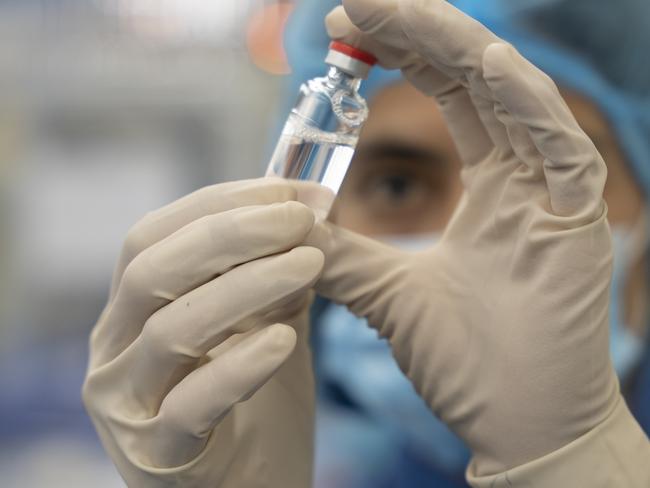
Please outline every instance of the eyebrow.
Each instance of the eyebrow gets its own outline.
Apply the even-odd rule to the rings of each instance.
[[[428,164],[444,164],[447,158],[441,152],[400,141],[394,140],[385,140],[366,143],[359,146],[355,152],[355,159],[372,161],[381,160],[395,159],[407,161],[420,162]]]

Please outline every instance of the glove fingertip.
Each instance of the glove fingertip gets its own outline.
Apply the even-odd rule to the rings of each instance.
[[[516,107],[526,106],[526,102],[532,99],[544,99],[543,103],[538,103],[533,105],[546,105],[551,95],[554,97],[557,93],[557,87],[551,78],[520,54],[518,50],[510,44],[505,42],[495,42],[487,46],[483,54],[482,66],[483,74],[486,83],[498,101],[504,104],[508,110],[512,110]]]
[[[325,20],[325,24],[328,35],[334,39],[341,39],[353,32],[358,30],[351,21],[344,10],[343,6],[337,6],[326,15]]]
[[[303,238],[307,235],[313,226],[315,221],[315,215],[314,210],[302,202],[296,201],[289,201],[282,204],[285,210],[284,220],[286,218],[286,223],[291,226],[300,237]]]
[[[514,65],[517,61],[517,51],[510,45],[504,42],[495,42],[487,46],[483,54],[482,66],[484,78],[490,87],[494,89],[494,85],[506,77],[506,73],[511,74],[513,70]]]
[[[292,259],[293,264],[300,270],[300,274],[304,277],[310,277],[307,286],[312,285],[318,278],[322,272],[325,260],[324,254],[320,248],[308,245],[305,245],[292,249],[289,253]]]
[[[281,356],[284,355],[288,356],[293,350],[297,341],[297,335],[295,330],[291,326],[280,323],[269,325],[263,332],[263,340],[269,353],[273,352]]]

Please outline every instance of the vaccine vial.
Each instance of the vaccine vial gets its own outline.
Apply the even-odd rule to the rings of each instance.
[[[367,103],[358,93],[362,79],[366,78],[370,69],[377,61],[371,54],[337,41],[331,43],[325,62],[329,67],[326,76],[314,78],[301,85],[297,102],[289,115],[270,161],[266,175],[318,183],[321,191],[314,209],[319,217],[326,217],[340,188],[353,156],[360,132],[368,114]]]

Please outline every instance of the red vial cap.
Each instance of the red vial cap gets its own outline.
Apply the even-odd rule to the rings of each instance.
[[[354,47],[342,42],[338,41],[332,41],[329,46],[330,50],[333,50],[339,52],[364,63],[370,66],[374,66],[377,62],[377,58],[371,54],[367,52]]]

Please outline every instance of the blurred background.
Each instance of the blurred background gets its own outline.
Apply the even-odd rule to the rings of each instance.
[[[292,3],[267,0],[0,0],[0,485],[4,487],[94,487],[124,486],[105,457],[80,403],[80,389],[86,365],[88,334],[106,300],[112,268],[127,230],[142,215],[206,184],[263,175],[272,140],[270,134],[279,123],[278,102],[284,76],[289,72],[282,48],[281,33]]]
[[[116,487],[125,486],[101,447],[81,404],[80,391],[86,367],[88,335],[106,301],[113,266],[129,227],[146,213],[200,187],[224,181],[261,176],[298,83],[319,74],[328,39],[322,27],[322,18],[337,0],[0,0],[0,487]],[[649,219],[650,171],[650,66],[647,62],[649,10],[647,0],[563,0],[455,0],[455,4],[510,41],[567,89],[583,94],[599,106],[627,157],[629,177],[636,179],[645,219]],[[430,486],[431,468],[420,451],[397,457],[393,437],[355,444],[350,439],[365,440],[354,428],[367,423],[363,416],[350,423],[322,408],[317,453],[316,487],[334,488],[329,476],[351,479],[335,486],[360,488],[356,475],[365,468],[375,476],[369,486],[376,488],[378,476],[389,486]],[[647,430],[650,422],[650,339],[645,339],[643,363],[624,383],[635,386],[627,400]],[[287,19],[294,10],[293,33],[286,37],[292,74],[282,41]],[[396,80],[385,73],[364,85],[378,88]],[[394,469],[403,484],[393,485],[386,473]],[[464,459],[454,473],[461,486]],[[382,432],[383,421],[367,430]],[[630,200],[628,192],[619,191],[623,201]],[[374,459],[368,445],[381,452]],[[449,454],[449,445],[443,437],[443,451]],[[388,457],[397,463],[383,466]]]

